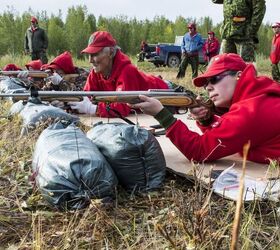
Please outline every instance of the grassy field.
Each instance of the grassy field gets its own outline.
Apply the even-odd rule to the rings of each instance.
[[[7,118],[6,114],[11,104],[1,101],[0,110],[0,249],[141,249],[230,249],[232,237],[232,227],[237,203],[222,198],[212,193],[209,188],[202,187],[197,181],[193,181],[168,173],[163,188],[156,192],[136,196],[128,194],[119,188],[116,194],[116,198],[112,203],[104,204],[98,200],[92,200],[90,206],[84,210],[63,212],[58,211],[46,203],[30,179],[32,154],[36,140],[43,129],[43,125],[24,137],[20,138],[21,120],[17,117]],[[241,211],[240,234],[238,238],[238,249],[280,249],[280,214],[279,203],[268,201],[263,202],[256,201],[244,204]],[[138,67],[145,71],[186,86],[192,89],[189,68],[187,76],[184,80],[176,81],[176,69],[156,68],[148,63],[138,63]],[[270,66],[268,60],[258,58],[257,66],[262,74],[270,75]],[[15,59],[16,64],[23,66],[28,57]],[[89,66],[86,61],[77,61],[76,65]],[[3,63],[5,58],[1,58],[0,67],[7,62],[11,62],[12,57]],[[84,131],[89,128],[83,127]]]

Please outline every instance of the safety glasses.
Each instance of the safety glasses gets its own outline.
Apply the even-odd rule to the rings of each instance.
[[[225,72],[219,75],[214,76],[208,79],[208,80],[204,87],[205,88],[207,87],[209,83],[212,85],[214,85],[221,81],[221,80],[227,76],[231,75],[232,76],[236,75],[237,72],[233,71],[229,71]]]

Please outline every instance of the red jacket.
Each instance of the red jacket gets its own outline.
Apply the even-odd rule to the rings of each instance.
[[[214,36],[212,40],[208,39],[205,42],[202,48],[203,54],[204,56],[204,60],[207,61],[211,59],[211,58],[219,53],[220,44],[217,38],[215,37]],[[209,54],[209,56],[207,56],[207,51]]]
[[[106,81],[100,73],[96,73],[92,70],[89,75],[86,83],[84,89],[86,91],[138,91],[152,89],[167,89],[168,87],[166,83],[161,79],[157,77],[150,75],[145,74],[137,69],[131,62],[127,56],[120,51],[117,51],[114,59],[112,71],[111,76]],[[130,108],[126,104],[118,103],[111,103],[110,108],[118,111],[121,115],[126,116],[131,112]],[[106,103],[99,102],[97,112],[102,117],[115,117],[115,113],[106,111]]]
[[[166,135],[189,160],[201,161],[212,161],[238,152],[242,155],[243,145],[250,140],[251,144],[248,156],[248,160],[261,163],[267,163],[271,159],[280,160],[280,85],[269,78],[265,77],[256,77],[256,72],[253,65],[248,65],[242,74],[237,84],[229,111],[220,117],[216,117],[215,121],[208,127],[204,127],[203,131],[203,135],[190,131],[186,125],[182,121],[178,120],[168,128]]]
[[[280,34],[275,34],[272,41],[271,53],[270,54],[270,59],[273,65],[274,64],[278,64],[278,63],[280,60]]]

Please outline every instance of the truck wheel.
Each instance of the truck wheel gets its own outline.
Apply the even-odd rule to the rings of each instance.
[[[167,63],[168,67],[175,68],[175,67],[179,67],[180,63],[180,59],[179,56],[172,54],[174,55],[170,55],[168,58],[168,59]]]

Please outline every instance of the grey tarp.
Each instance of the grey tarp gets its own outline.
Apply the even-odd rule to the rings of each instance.
[[[165,176],[166,162],[163,153],[159,144],[155,137],[148,131],[135,125],[135,126],[122,123],[110,123],[108,124],[98,124],[91,129],[87,134],[87,135],[97,146],[101,152],[106,158],[115,172],[122,186],[129,191],[149,191],[161,187],[163,183]]]
[[[101,198],[113,196],[115,187],[117,184],[117,179],[112,169],[104,157],[99,151],[97,147],[93,144],[79,128],[72,124],[65,128],[61,123],[57,123],[44,130],[41,134],[36,144],[32,165],[34,173],[35,179],[37,185],[48,202],[59,208],[66,209],[84,208],[89,202],[91,198]]]

